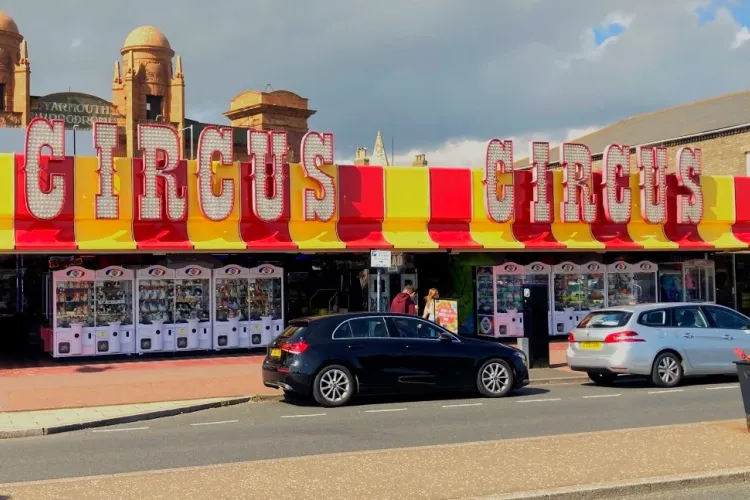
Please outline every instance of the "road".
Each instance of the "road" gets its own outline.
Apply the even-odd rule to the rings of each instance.
[[[657,493],[648,495],[623,497],[621,500],[747,500],[750,496],[750,484],[741,484],[737,485],[721,486],[712,488],[688,490],[681,490],[665,493]]]
[[[325,409],[309,405],[296,405],[284,402],[256,403],[210,410],[162,419],[58,435],[0,441],[0,483],[95,475],[204,465],[317,454],[482,441],[742,418],[743,410],[737,382],[730,380],[710,384],[696,383],[674,390],[659,390],[637,382],[610,388],[581,385],[530,387],[511,397],[497,400],[481,399],[363,400],[356,405],[338,409]]]

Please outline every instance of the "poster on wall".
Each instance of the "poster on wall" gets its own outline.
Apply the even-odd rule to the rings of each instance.
[[[458,301],[455,299],[446,299],[442,298],[436,301],[435,309],[436,315],[436,322],[441,326],[453,333],[458,333]]]

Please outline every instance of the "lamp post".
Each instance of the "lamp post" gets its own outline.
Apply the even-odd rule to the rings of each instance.
[[[190,134],[190,159],[194,161],[194,134],[193,136],[194,125],[192,124],[181,129],[181,131],[189,130]]]

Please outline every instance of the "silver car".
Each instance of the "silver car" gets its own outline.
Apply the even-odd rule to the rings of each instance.
[[[662,303],[608,308],[590,313],[570,334],[567,352],[568,365],[572,370],[586,372],[593,382],[600,385],[611,385],[619,374],[647,375],[655,385],[661,387],[678,386],[684,377],[707,375],[736,374],[734,349],[739,348],[750,352],[750,318],[722,306],[703,303]]]

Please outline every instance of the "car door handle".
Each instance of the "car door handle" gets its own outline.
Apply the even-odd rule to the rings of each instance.
[[[723,335],[723,338],[727,340],[733,340],[733,336],[726,334],[727,335]]]
[[[684,335],[683,333],[683,337],[689,339],[694,338],[694,335],[689,333],[685,333]]]

